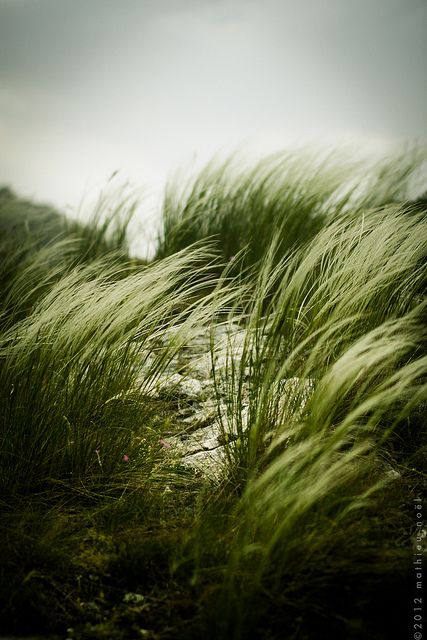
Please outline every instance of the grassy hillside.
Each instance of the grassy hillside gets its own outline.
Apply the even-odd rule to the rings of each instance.
[[[190,184],[167,188],[163,209],[163,230],[154,262],[145,265],[127,257],[127,229],[135,206],[125,201],[99,207],[88,225],[71,222],[54,211],[21,200],[4,188],[0,193],[1,264],[0,349],[0,525],[3,551],[0,560],[0,632],[76,639],[290,639],[406,637],[413,625],[413,599],[418,593],[412,558],[425,550],[425,528],[417,514],[423,508],[427,478],[425,414],[427,400],[426,297],[427,218],[423,151],[413,150],[382,162],[363,165],[335,155],[288,154],[265,160],[252,169],[238,170],[234,162],[209,166]],[[216,444],[191,448],[194,438],[207,433]]]

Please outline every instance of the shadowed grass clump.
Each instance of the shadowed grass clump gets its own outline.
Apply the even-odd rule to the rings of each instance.
[[[233,261],[242,249],[246,249],[242,261],[243,266],[251,266],[264,259],[274,237],[277,243],[276,258],[280,259],[297,247],[306,244],[322,228],[347,211],[356,214],[369,209],[407,200],[411,189],[416,188],[425,153],[416,148],[373,164],[360,161],[352,161],[343,155],[305,152],[278,154],[263,160],[250,169],[238,167],[237,160],[230,159],[221,164],[210,162],[195,179],[183,185],[172,182],[166,189],[162,211],[162,226],[157,255],[161,258],[203,239],[213,238],[224,261]]]
[[[427,221],[424,215],[389,207],[359,219],[346,216],[320,232],[308,246],[276,264],[274,258],[275,244],[261,267],[252,289],[249,284],[244,300],[240,301],[242,332],[229,339],[225,369],[216,373],[217,401],[226,396],[226,409],[219,412],[224,441],[228,443],[225,468],[226,490],[239,497],[223,523],[229,551],[223,555],[224,580],[207,622],[213,638],[249,638],[269,630],[265,637],[316,637],[316,631],[332,637],[382,637],[378,619],[362,623],[364,606],[380,587],[385,602],[394,602],[397,614],[389,617],[390,631],[396,623],[403,629],[404,604],[398,604],[408,585],[412,550],[408,544],[395,544],[401,524],[384,513],[386,495],[405,501],[404,474],[409,474],[419,493],[425,483],[426,464],[413,467],[395,461],[391,452],[411,422],[414,430],[427,403],[427,377],[425,277],[427,246]],[[201,512],[200,532],[204,540],[207,535],[205,520],[211,521],[219,507],[216,499]],[[204,581],[206,559],[203,550],[197,561],[199,580]],[[355,594],[339,592],[345,575]],[[425,450],[425,430],[420,430],[414,440]],[[390,576],[389,590],[380,583],[385,576]],[[390,539],[381,535],[381,517]],[[380,519],[369,519],[379,509]],[[389,492],[388,484],[398,485]]]
[[[101,258],[109,257],[122,264],[123,274],[135,267],[135,261],[129,260],[127,234],[138,203],[123,194],[116,195],[114,199],[107,200],[105,196],[100,197],[89,221],[84,224],[76,220],[71,220],[47,206],[36,205],[16,197],[7,188],[0,191],[0,228],[1,232],[0,251],[1,262],[0,271],[0,285],[2,292],[0,304],[0,322],[3,329],[29,313],[39,298],[46,294],[52,286],[76,266],[90,263]]]
[[[303,406],[314,416],[321,410],[327,425],[333,424],[333,415],[345,414],[351,407],[353,389],[345,384],[346,367],[355,372],[359,388],[373,390],[380,379],[371,378],[360,363],[359,352],[370,354],[375,362],[376,352],[370,334],[381,337],[391,323],[397,321],[414,322],[414,327],[408,335],[412,336],[412,357],[425,355],[426,342],[421,319],[425,308],[425,263],[427,255],[427,219],[421,214],[407,215],[406,211],[397,207],[373,212],[362,218],[344,217],[320,232],[307,247],[276,263],[275,254],[277,244],[273,243],[253,285],[248,284],[243,298],[239,301],[240,316],[233,312],[232,321],[239,317],[243,330],[238,341],[230,342],[226,368],[217,374],[218,399],[226,389],[229,411],[223,429],[236,432],[241,446],[232,453],[238,456],[238,476],[243,468],[251,469],[259,458],[259,447],[271,429],[272,420],[286,421],[287,411],[301,413]],[[325,406],[325,390],[317,391],[321,379],[325,386],[330,371],[337,371],[334,384],[341,379],[334,401]],[[396,367],[404,366],[411,358],[407,352],[397,360]],[[392,348],[392,353],[400,354],[399,341]]]
[[[215,285],[206,269],[198,270],[198,264],[205,265],[209,258],[206,250],[194,248],[123,278],[120,264],[96,261],[87,266],[77,267],[62,277],[38,303],[29,316],[4,333],[0,342],[0,375],[3,407],[1,435],[1,486],[3,491],[30,489],[49,481],[69,479],[72,484],[111,474],[123,466],[123,455],[136,459],[132,437],[134,430],[123,420],[125,413],[139,408],[139,428],[144,424],[144,397],[193,328],[201,324],[213,314],[213,297],[208,295],[197,302],[196,297],[201,288]],[[163,341],[170,327],[177,329],[169,341]],[[151,357],[145,376],[141,370]]]
[[[317,624],[332,637],[353,637],[350,629],[352,617],[363,616],[362,600],[352,599],[350,593],[340,594],[332,605],[334,580],[354,582],[358,597],[369,592],[387,575],[397,571],[408,579],[412,550],[405,539],[405,545],[396,545],[401,522],[392,523],[384,508],[383,496],[389,482],[398,485],[389,495],[397,501],[405,466],[398,471],[386,461],[391,459],[384,444],[417,410],[424,408],[427,398],[427,356],[416,357],[415,348],[419,336],[426,338],[421,315],[426,306],[403,318],[386,322],[349,345],[339,358],[314,379],[302,413],[292,394],[280,393],[281,370],[273,380],[269,370],[257,380],[258,397],[249,406],[249,415],[236,443],[230,445],[231,487],[241,495],[231,520],[230,547],[223,585],[216,607],[214,638],[249,638],[255,627],[261,633],[266,617],[287,632],[285,637],[314,637]],[[322,362],[324,345],[321,336],[312,345],[312,358]],[[381,505],[382,523],[368,519]],[[419,468],[419,475],[413,482],[422,488],[425,469]],[[304,379],[298,379],[296,387],[303,399]],[[393,577],[393,586],[405,593],[404,585]],[[369,620],[365,631],[354,637],[370,637]],[[391,592],[382,584],[382,594],[387,600]],[[381,526],[386,526],[390,539],[381,535]],[[400,616],[404,608],[402,603],[398,610]]]

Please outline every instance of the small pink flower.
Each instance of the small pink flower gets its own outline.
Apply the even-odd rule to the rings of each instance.
[[[229,258],[229,262],[233,262],[235,259],[235,255],[231,255]]]
[[[129,462],[129,456],[126,454],[124,454],[122,460],[125,462]]]
[[[160,438],[159,442],[163,448],[168,449],[172,448],[171,447],[171,444],[164,439],[162,438]]]

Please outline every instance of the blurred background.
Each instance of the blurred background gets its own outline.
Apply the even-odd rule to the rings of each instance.
[[[237,149],[248,158],[307,143],[323,146],[351,145],[366,152],[385,150],[404,141],[427,141],[427,4],[426,0],[169,0],[0,0],[0,185],[7,185],[20,194],[73,212],[102,189],[112,175],[142,192],[141,219],[152,220],[166,178],[178,168],[195,169],[216,153],[224,155]]]

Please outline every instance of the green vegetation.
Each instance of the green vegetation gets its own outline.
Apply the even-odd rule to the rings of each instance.
[[[411,149],[395,157],[372,164],[348,159],[345,155],[307,152],[279,154],[262,160],[252,168],[240,167],[237,157],[220,164],[212,162],[193,179],[186,182],[179,177],[168,185],[163,202],[163,231],[159,239],[157,255],[162,258],[199,241],[211,237],[216,241],[217,250],[225,261],[232,259],[244,248],[243,264],[252,266],[264,258],[274,237],[277,241],[276,257],[281,258],[297,247],[306,244],[325,226],[347,212],[357,215],[367,210],[405,201],[408,197],[408,190],[414,188],[420,177],[420,168],[425,160],[424,153],[418,149]]]
[[[286,155],[267,160],[250,170],[236,171],[234,162],[208,167],[188,187],[167,189],[163,212],[163,231],[155,260],[147,265],[129,258],[125,237],[136,203],[120,200],[114,205],[101,201],[90,225],[70,221],[54,212],[19,200],[4,188],[0,193],[1,262],[0,341],[0,529],[1,533],[0,586],[1,632],[81,639],[251,639],[385,638],[408,633],[413,596],[417,594],[413,563],[416,546],[425,547],[425,528],[417,527],[414,507],[425,495],[427,442],[423,419],[427,401],[426,300],[427,210],[423,196],[423,151],[415,150],[370,166],[333,156]],[[214,466],[207,451],[185,452],[183,448],[206,424],[217,430]],[[190,377],[202,349],[209,365],[198,383]],[[201,421],[203,398],[213,412]],[[181,391],[186,380],[196,391]]]

